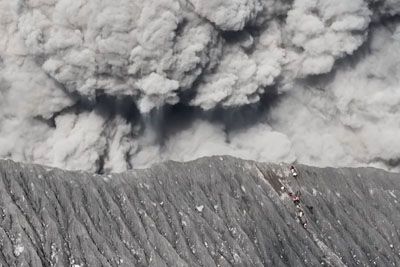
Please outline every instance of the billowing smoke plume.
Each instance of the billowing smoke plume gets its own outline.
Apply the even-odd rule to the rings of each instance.
[[[207,155],[226,154],[262,161],[300,162],[315,165],[348,166],[375,166],[397,170],[400,165],[400,49],[400,2],[392,0],[214,0],[207,1],[199,0],[0,0],[0,157],[51,165],[69,169],[81,169],[93,171],[117,171],[146,166],[162,160],[188,160]]]

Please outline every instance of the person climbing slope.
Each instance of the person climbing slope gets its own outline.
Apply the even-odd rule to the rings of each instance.
[[[296,216],[298,220],[306,230],[307,226],[307,220],[306,220],[304,211],[299,205],[295,207],[297,208],[296,212]]]
[[[293,165],[290,166],[290,170],[291,172],[293,177],[296,178],[297,178],[298,174],[298,173],[296,169]]]
[[[300,205],[300,196],[299,192],[295,194],[294,194],[290,192],[288,194],[290,198],[291,198],[293,202],[296,206]]]

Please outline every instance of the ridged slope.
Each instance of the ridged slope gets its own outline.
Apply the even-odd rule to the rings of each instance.
[[[168,162],[143,170],[136,170],[121,174],[97,175],[80,172],[71,172],[34,165],[20,164],[9,161],[0,161],[0,263],[4,266],[129,266],[319,266],[323,264],[330,266],[358,265],[400,266],[400,209],[398,201],[400,194],[400,175],[370,168],[350,169],[317,168],[297,165],[300,174],[297,181],[289,175],[288,166],[246,161],[230,157],[211,157],[185,163]],[[300,190],[308,224],[307,230],[295,220],[295,206],[285,192],[280,189],[283,185],[291,191]],[[314,207],[312,213],[305,205]]]

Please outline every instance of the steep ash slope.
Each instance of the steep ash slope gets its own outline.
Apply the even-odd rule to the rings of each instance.
[[[288,166],[245,161],[230,157],[211,157],[185,163],[171,162],[156,165],[151,168],[119,174],[99,175],[80,172],[71,172],[34,165],[17,164],[11,161],[0,161],[0,264],[4,266],[228,266],[319,266],[323,264],[331,266],[357,265],[400,266],[400,210],[397,197],[400,197],[400,175],[369,168],[359,169],[323,169],[298,165],[300,175],[297,182],[289,175]],[[305,229],[295,220],[295,207],[285,192],[280,191],[283,185],[291,191],[301,190],[303,203],[309,227]],[[312,212],[305,205],[314,207]]]

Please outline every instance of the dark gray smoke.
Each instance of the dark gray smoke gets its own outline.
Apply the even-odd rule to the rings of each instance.
[[[233,1],[165,0],[134,1],[130,0],[0,0],[0,157],[51,165],[69,169],[81,169],[93,171],[120,171],[134,167],[141,167],[167,159],[188,160],[207,155],[226,154],[263,161],[299,161],[308,164],[342,166],[367,165],[397,170],[400,162],[399,122],[400,32],[399,24],[400,2],[393,0],[279,0],[237,0]]]

